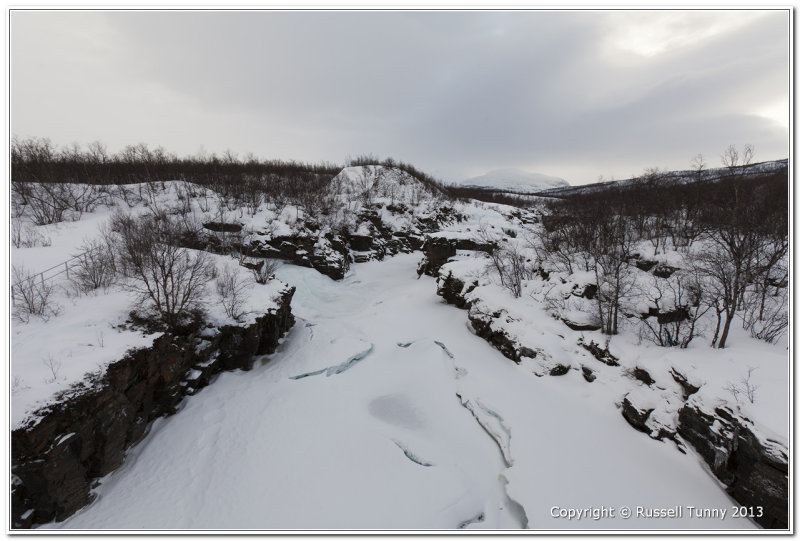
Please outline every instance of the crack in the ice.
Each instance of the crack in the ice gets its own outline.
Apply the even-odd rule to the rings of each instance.
[[[327,378],[333,375],[340,374],[348,370],[372,353],[375,344],[370,344],[369,348],[350,357],[342,363],[315,371],[292,376],[288,379],[297,380],[302,379],[307,377],[319,375],[325,373]]]
[[[488,408],[476,400],[474,406],[472,401],[468,399],[465,400],[459,393],[456,393],[463,407],[469,410],[478,423],[497,445],[500,451],[504,463],[507,468],[513,466],[513,458],[510,451],[510,442],[511,436],[510,429],[505,426],[503,418],[494,411]],[[486,416],[494,418],[494,422]]]
[[[430,467],[435,465],[420,458],[400,442],[396,440],[392,440],[403,452],[406,457],[413,462],[417,464],[426,467]]]
[[[506,498],[509,511],[520,523],[522,529],[529,529],[529,520],[523,506],[509,495],[507,490],[507,486],[509,483],[508,479],[502,474],[497,477],[501,484]]]
[[[497,445],[506,468],[510,468],[514,462],[510,450],[511,431],[505,424],[503,417],[497,412],[486,406],[476,399],[474,405],[471,400],[463,398],[457,391],[456,395],[464,408],[468,410],[483,429]],[[502,473],[498,475],[509,513],[519,522],[522,529],[527,529],[529,524],[524,507],[517,501],[510,497],[506,488],[508,481]]]
[[[443,343],[438,341],[434,341],[434,343],[440,347],[447,355],[449,358],[454,359],[454,356],[447,347]]]
[[[512,467],[514,462],[510,449],[511,432],[510,428],[506,426],[504,418],[496,411],[483,404],[479,399],[475,398],[474,403],[469,399],[462,396],[459,383],[456,383],[456,394],[462,406],[470,412],[479,425],[494,442],[497,446],[506,469]],[[499,473],[498,477],[505,500],[505,504],[510,515],[516,519],[522,529],[529,529],[529,521],[524,508],[519,502],[510,497],[507,490],[508,481],[503,473]],[[438,341],[434,341],[453,361],[454,377],[456,382],[469,373],[466,369],[457,365],[455,361],[455,357],[444,344]],[[481,512],[480,514],[459,524],[458,528],[463,529],[476,522],[483,522],[485,513]]]
[[[414,342],[398,342],[397,345],[398,347],[403,348],[407,348],[411,346]]]
[[[485,515],[482,510],[479,514],[458,524],[457,529],[464,529],[468,526],[472,524],[478,523],[482,523],[485,519]]]

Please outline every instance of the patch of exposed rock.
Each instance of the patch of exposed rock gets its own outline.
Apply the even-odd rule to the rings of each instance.
[[[760,433],[751,421],[725,407],[718,407],[711,411],[704,409],[700,402],[691,400],[679,411],[678,434],[697,451],[717,478],[726,485],[728,493],[743,506],[763,509],[763,516],[753,519],[762,526],[771,529],[788,529],[788,451],[785,445]]]

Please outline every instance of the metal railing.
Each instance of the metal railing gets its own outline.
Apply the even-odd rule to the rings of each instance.
[[[69,279],[69,275],[70,269],[77,266],[76,261],[90,251],[86,251],[73,256],[69,259],[59,263],[49,268],[11,284],[11,294],[12,306],[15,305],[15,288],[21,291],[21,287],[25,284],[29,286],[38,281],[44,287],[45,283],[63,274]]]

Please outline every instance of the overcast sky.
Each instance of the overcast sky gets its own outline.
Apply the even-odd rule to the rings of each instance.
[[[730,144],[754,144],[757,162],[789,157],[789,11],[675,11],[356,12],[193,11],[163,12],[11,11],[11,133],[20,137],[43,136],[60,145],[103,140],[112,151],[141,141],[181,155],[232,150],[261,157],[338,162],[363,153],[404,160],[446,181],[457,181],[495,169],[511,167],[561,177],[573,184],[640,174],[644,168],[686,169],[692,157],[701,152],[711,167],[720,165],[720,153]]]

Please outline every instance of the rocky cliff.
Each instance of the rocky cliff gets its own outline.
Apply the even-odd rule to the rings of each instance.
[[[11,498],[12,528],[28,528],[36,524],[63,520],[93,500],[92,487],[96,480],[121,466],[128,449],[144,437],[150,424],[157,418],[175,413],[185,396],[193,394],[210,383],[213,376],[221,371],[252,368],[255,356],[274,352],[280,337],[295,323],[290,306],[294,287],[284,289],[278,301],[278,307],[259,317],[252,325],[200,329],[186,336],[164,335],[156,339],[151,347],[131,351],[122,359],[108,366],[106,372],[73,388],[54,403],[34,413],[28,423],[14,430],[11,437],[12,479]]]

